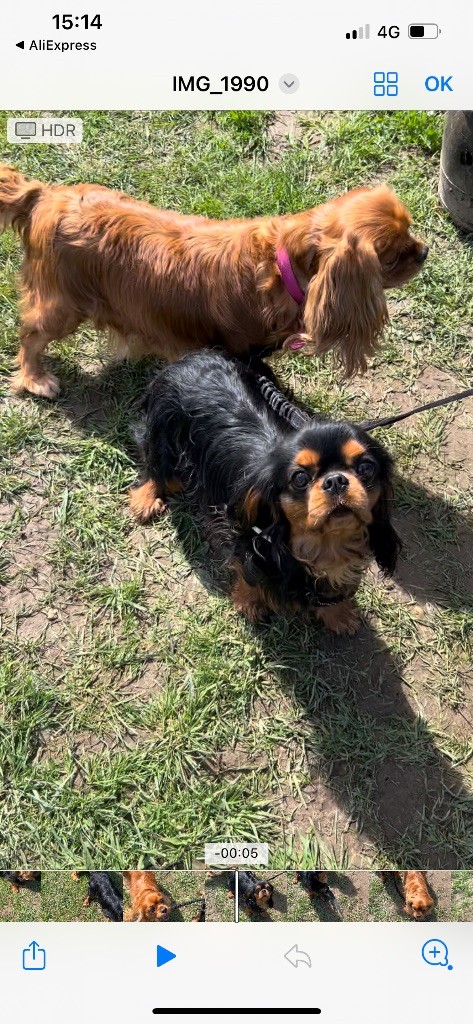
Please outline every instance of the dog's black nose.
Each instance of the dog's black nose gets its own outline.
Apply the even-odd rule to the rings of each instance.
[[[322,487],[323,490],[328,491],[331,497],[335,497],[343,493],[349,483],[348,477],[341,473],[335,473],[327,476],[324,481]]]
[[[423,264],[426,260],[429,252],[429,248],[426,244],[420,248],[417,258],[417,259],[420,264]]]

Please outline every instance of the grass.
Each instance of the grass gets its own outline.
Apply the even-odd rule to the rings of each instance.
[[[455,405],[378,433],[397,458],[396,523],[404,539],[404,555],[394,584],[369,574],[359,594],[365,624],[355,641],[333,639],[319,628],[279,618],[258,629],[250,628],[209,584],[206,552],[183,511],[146,528],[131,523],[125,492],[136,476],[130,422],[151,368],[145,364],[109,365],[103,343],[89,326],[50,352],[63,389],[57,403],[12,397],[7,387],[19,333],[16,276],[21,257],[21,243],[9,231],[0,238],[0,367],[2,371],[0,473],[0,766],[0,866],[17,859],[43,867],[190,867],[206,842],[219,839],[268,841],[272,867],[325,865],[336,872],[362,866],[473,867],[471,647],[473,577],[471,503],[473,404]],[[314,205],[349,187],[385,179],[411,208],[416,232],[430,243],[425,272],[389,299],[393,316],[385,344],[366,375],[345,383],[331,362],[288,355],[277,360],[277,371],[301,398],[333,415],[370,418],[466,387],[471,380],[473,341],[472,250],[440,207],[436,194],[443,116],[421,112],[300,114],[285,129],[265,113],[84,113],[85,142],[78,147],[0,147],[0,159],[51,182],[98,181],[163,206],[220,217],[284,212]]]
[[[229,923],[234,922],[235,916],[234,900],[229,897],[228,880],[229,872],[225,871],[214,871],[206,879],[205,885],[206,903],[206,922],[218,922]]]
[[[205,896],[205,871],[196,872],[188,870],[174,871],[166,871],[156,872],[156,880],[160,889],[171,898],[173,905],[200,899]],[[168,920],[172,922],[190,922],[197,916],[201,908],[201,902],[173,909]]]
[[[42,920],[56,922],[108,922],[98,902],[92,902],[86,908],[83,904],[88,894],[88,879],[86,874],[79,874],[78,881],[73,880],[70,872],[62,871],[46,871],[42,873],[41,892]],[[122,891],[122,879],[120,873],[112,872],[112,879],[118,891]]]
[[[473,921],[473,873],[466,871],[458,871],[452,873],[452,905],[451,920],[457,921],[468,922]]]
[[[8,922],[41,921],[41,883],[39,879],[20,885],[18,893],[14,893],[9,882],[0,877],[0,923]]]

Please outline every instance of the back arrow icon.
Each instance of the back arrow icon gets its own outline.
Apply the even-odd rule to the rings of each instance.
[[[289,951],[284,954],[285,959],[287,959],[291,965],[297,968],[300,963],[304,964],[310,968],[311,968],[311,959],[308,953],[299,949],[298,945],[296,943]]]

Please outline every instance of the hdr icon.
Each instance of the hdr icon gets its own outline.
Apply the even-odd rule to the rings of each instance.
[[[40,143],[47,144],[76,144],[82,142],[83,136],[83,123],[81,119],[75,118],[45,118],[17,119],[9,118],[7,125],[7,136],[9,143],[36,144]]]

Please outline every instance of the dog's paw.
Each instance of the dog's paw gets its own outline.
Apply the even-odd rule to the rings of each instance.
[[[149,480],[139,487],[130,489],[129,494],[129,502],[132,513],[138,521],[144,523],[164,513],[167,508],[166,504],[162,497],[157,493],[157,486],[154,481]]]
[[[354,636],[360,627],[361,621],[358,609],[351,600],[347,600],[340,603],[322,608],[318,608],[316,612],[318,618],[322,621],[326,628],[338,635]]]
[[[244,616],[248,622],[255,625],[260,624],[268,620],[269,614],[268,607],[262,602],[257,601],[253,602],[239,602],[235,601],[235,606],[238,612]]]
[[[37,396],[46,398],[52,400],[56,398],[60,391],[60,384],[58,379],[55,375],[48,373],[42,373],[34,377],[25,373],[21,368],[10,378],[10,386],[13,391],[17,393],[26,391]]]

